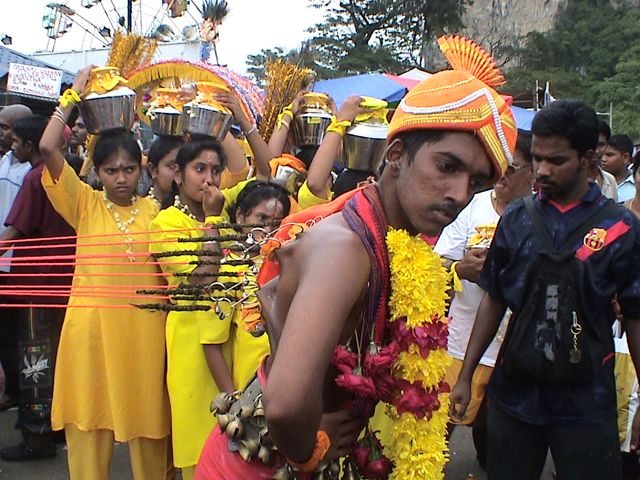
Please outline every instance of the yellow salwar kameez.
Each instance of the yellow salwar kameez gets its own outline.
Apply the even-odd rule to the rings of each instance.
[[[62,330],[56,365],[51,421],[53,429],[60,430],[71,424],[80,432],[103,430],[113,431],[114,440],[124,442],[137,438],[163,439],[170,434],[169,409],[165,383],[164,313],[137,309],[129,305],[143,302],[130,296],[139,285],[153,286],[162,284],[157,267],[148,255],[148,228],[157,211],[156,203],[147,198],[139,198],[132,207],[113,206],[123,220],[129,219],[134,208],[138,210],[135,220],[129,227],[134,242],[126,243],[101,192],[83,183],[66,163],[59,179],[55,182],[46,168],[43,173],[42,184],[53,206],[78,234],[76,251],[77,257],[71,293]],[[129,308],[109,308],[109,306],[125,306]],[[166,457],[162,462],[166,467]]]
[[[219,392],[206,361],[203,344],[224,344],[223,353],[235,387],[239,389],[244,387],[270,349],[266,335],[256,339],[240,327],[242,317],[240,305],[232,313],[227,302],[221,306],[225,315],[222,320],[212,311],[168,312],[166,334],[168,358],[167,381],[171,405],[174,464],[183,470],[183,476],[190,477],[207,438],[216,423],[215,417],[210,411],[210,404]],[[187,238],[196,240],[203,236],[203,224],[175,207],[169,207],[158,214],[151,227],[152,233],[151,252],[156,253],[202,249],[202,243],[178,241]],[[174,275],[190,273],[197,267],[195,255],[183,255],[157,259],[163,271],[172,274],[167,280],[172,288],[182,283],[189,283],[188,277]],[[233,203],[247,182],[240,182],[236,187],[221,190],[226,200],[220,221],[228,221],[227,206]],[[219,272],[239,272],[249,267],[222,265]],[[177,305],[212,304],[211,302],[178,300]],[[223,282],[239,281],[237,276],[217,278]],[[222,235],[236,233],[231,230],[225,229],[218,232]]]

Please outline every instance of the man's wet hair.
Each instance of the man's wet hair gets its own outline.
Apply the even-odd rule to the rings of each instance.
[[[609,124],[605,121],[601,119],[599,121],[599,134],[600,134],[604,135],[608,143],[612,133]]]

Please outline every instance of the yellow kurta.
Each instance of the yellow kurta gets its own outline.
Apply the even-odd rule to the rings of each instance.
[[[215,418],[209,408],[211,402],[219,392],[208,367],[203,346],[207,344],[224,344],[223,352],[236,388],[242,388],[253,374],[262,360],[269,352],[267,335],[256,339],[247,332],[238,328],[242,315],[239,307],[232,313],[226,303],[221,306],[226,315],[222,321],[211,310],[187,312],[171,311],[167,318],[166,336],[168,357],[167,382],[171,404],[174,463],[179,468],[191,467],[197,463],[202,448],[215,423]],[[170,207],[160,212],[152,224],[152,240],[150,246],[152,253],[202,249],[202,242],[178,242],[179,238],[201,238],[203,224],[174,207]],[[172,288],[188,281],[187,277],[174,275],[193,272],[197,265],[189,263],[197,260],[197,256],[186,254],[158,259],[163,271],[173,275],[167,280]],[[241,188],[224,189],[225,205],[234,201]],[[221,271],[236,272],[248,267],[223,265]],[[179,300],[177,305],[194,305],[194,301]],[[233,281],[235,277],[219,277],[220,282]],[[220,234],[235,233],[226,230]]]
[[[316,195],[309,189],[306,179],[298,191],[298,203],[301,210],[302,210],[321,204],[329,203],[331,200],[331,191],[327,189],[328,198],[323,198]]]
[[[198,311],[188,312],[170,311],[167,317],[166,332],[166,341],[168,358],[167,381],[171,406],[174,465],[180,468],[190,467],[196,464],[203,446],[215,423],[215,417],[210,412],[209,407],[211,402],[219,392],[211,374],[204,353],[203,344],[218,344],[225,343],[229,337],[230,319],[220,321],[210,312]],[[155,253],[182,250],[195,250],[203,248],[201,242],[188,243],[178,242],[178,238],[202,238],[202,224],[174,207],[169,207],[159,213],[151,225],[151,237],[150,252]],[[188,263],[199,259],[195,255],[183,255],[157,259],[163,271],[172,275],[167,279],[170,287],[175,287],[182,283],[189,283],[189,278],[176,276],[175,273],[191,273],[197,266]],[[196,302],[180,300],[178,305],[192,305]],[[170,232],[177,229],[184,231]],[[224,357],[230,358],[229,352]]]
[[[102,305],[128,305],[132,303],[149,303],[130,298],[104,298],[97,294],[86,293],[96,286],[103,292],[109,291],[116,295],[118,289],[140,285],[154,286],[163,283],[155,274],[158,268],[145,256],[135,257],[135,262],[130,262],[123,236],[113,236],[121,233],[103,198],[103,192],[95,191],[81,181],[66,162],[58,182],[54,182],[46,168],[43,174],[42,183],[53,206],[79,235],[76,252],[79,257],[76,264],[71,294],[61,335],[56,366],[52,412],[52,425],[54,430],[64,429],[65,424],[72,424],[82,430],[106,429],[113,431],[117,441],[126,441],[138,437],[161,439],[170,433],[169,410],[164,379],[165,361],[164,332],[165,313],[130,308],[106,308]],[[138,234],[134,232],[146,232],[157,211],[156,203],[147,198],[139,198],[135,205],[139,211],[129,228],[135,241],[144,242],[132,244],[133,252],[148,253],[148,233]],[[116,207],[123,221],[129,220],[132,207]],[[118,274],[113,276],[86,276],[95,273]],[[91,265],[91,263],[118,263],[113,265]],[[100,258],[106,254],[117,257]],[[96,237],[82,238],[83,234]]]

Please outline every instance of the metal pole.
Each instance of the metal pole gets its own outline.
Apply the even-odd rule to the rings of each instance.
[[[610,102],[609,115],[609,125],[611,130],[613,131],[613,104],[614,103]]]
[[[128,0],[127,3],[127,32],[131,34],[132,28],[132,18],[133,0]]]

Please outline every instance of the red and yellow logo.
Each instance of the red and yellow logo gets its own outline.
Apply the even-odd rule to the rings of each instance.
[[[583,240],[584,246],[593,251],[599,251],[605,246],[606,242],[607,232],[605,229],[597,228],[592,228],[585,236]]]

